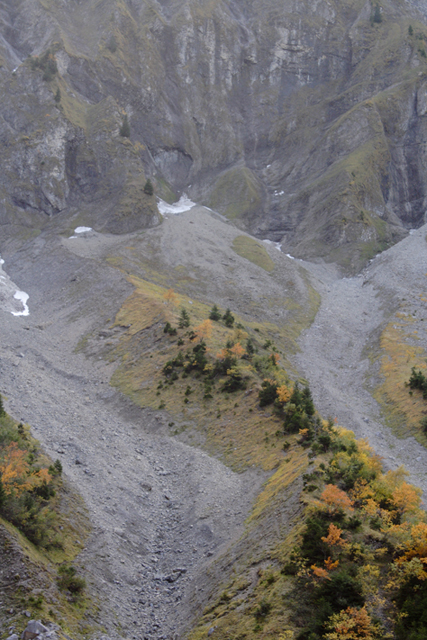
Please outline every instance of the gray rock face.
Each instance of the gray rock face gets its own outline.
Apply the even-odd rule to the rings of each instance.
[[[31,620],[21,635],[21,640],[58,640],[58,636],[57,632],[61,628],[57,625],[51,623],[47,626],[43,625],[40,620]],[[17,637],[15,633],[13,639],[12,635],[8,640],[16,640]]]
[[[426,83],[427,60],[424,41],[427,37],[425,8],[422,2],[389,0],[382,7],[382,23],[373,23],[370,5],[363,0],[324,0],[314,3],[277,0],[155,3],[155,9],[143,3],[88,0],[83,8],[71,3],[39,3],[34,0],[5,0],[0,20],[0,84],[5,98],[0,107],[0,133],[5,171],[0,180],[2,224],[41,226],[47,216],[79,214],[94,228],[122,232],[158,223],[154,199],[143,192],[146,176],[154,180],[156,193],[168,197],[185,189],[191,197],[217,209],[253,233],[276,240],[300,257],[320,256],[336,260],[349,269],[357,268],[364,260],[424,222],[426,207]],[[47,77],[45,52],[49,47],[58,71]],[[125,112],[130,123],[130,139],[119,134]],[[413,36],[407,31],[413,22]]]

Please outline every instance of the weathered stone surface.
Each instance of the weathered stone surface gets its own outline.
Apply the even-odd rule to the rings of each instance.
[[[316,3],[270,0],[215,2],[161,3],[153,11],[145,4],[115,0],[85,2],[84,14],[73,4],[5,0],[0,25],[1,90],[0,131],[2,165],[0,223],[6,228],[42,227],[51,216],[75,217],[99,230],[121,233],[159,223],[154,198],[143,193],[146,176],[154,181],[156,193],[170,198],[185,188],[193,198],[218,209],[251,232],[283,243],[283,247],[299,256],[331,258],[352,269],[426,220],[426,124],[427,62],[422,43],[427,33],[425,6],[417,0],[384,4],[381,24],[371,24],[371,5],[363,0],[324,0]],[[51,46],[59,71],[46,82],[43,69],[33,67],[27,57],[41,55]],[[125,112],[130,124],[130,138],[119,135]],[[408,35],[408,22],[414,22],[415,35]]]

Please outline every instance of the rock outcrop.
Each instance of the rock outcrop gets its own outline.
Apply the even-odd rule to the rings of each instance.
[[[318,2],[279,0],[143,3],[136,0],[89,0],[84,3],[44,0],[2,0],[0,42],[2,103],[0,107],[0,126],[2,162],[0,220],[3,225],[41,228],[47,216],[72,215],[96,228],[120,233],[159,223],[154,199],[142,191],[147,177],[155,182],[156,193],[169,200],[183,190],[199,201],[217,209],[252,233],[280,242],[297,256],[327,258],[352,270],[426,220],[426,155],[425,148],[427,96],[426,11],[421,1],[382,0],[380,16],[366,0],[322,0]],[[130,125],[130,137],[121,134],[125,117]]]

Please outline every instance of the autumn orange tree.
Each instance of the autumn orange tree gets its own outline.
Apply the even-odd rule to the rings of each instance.
[[[351,511],[353,511],[353,501],[345,492],[335,485],[329,483],[325,488],[320,497],[320,506],[325,506],[329,513],[335,513],[341,509]]]
[[[18,497],[25,491],[30,491],[43,484],[51,482],[51,477],[47,469],[41,469],[32,471],[27,460],[28,452],[18,448],[17,443],[13,442],[0,451],[0,471],[1,479],[6,496],[15,493]]]
[[[322,454],[324,460],[310,477],[311,483],[317,479],[317,484],[306,484],[314,494],[307,497],[310,507],[300,546],[296,553],[298,571],[296,586],[299,590],[297,611],[304,611],[304,637],[333,640],[379,639],[395,637],[401,640],[419,640],[423,635],[411,635],[411,630],[417,626],[427,632],[427,614],[425,624],[419,616],[419,603],[424,603],[427,612],[427,526],[424,513],[420,509],[420,492],[405,481],[405,472],[401,469],[383,474],[380,461],[365,441],[357,442],[351,432],[321,421],[315,432],[316,438],[313,448]],[[395,615],[396,636],[390,635],[390,631],[371,621],[386,617],[390,626]],[[321,448],[317,444],[322,437],[324,444]],[[379,590],[388,596],[378,597]]]
[[[57,477],[56,484],[58,486],[61,467],[59,461],[47,469],[38,453],[37,444],[31,437],[22,424],[18,424],[5,413],[0,419],[0,512],[2,516],[20,529],[32,542],[42,545],[48,545],[55,535],[54,529],[55,513],[50,506],[50,498],[55,494],[53,478]]]
[[[375,640],[378,636],[378,630],[373,623],[365,607],[360,608],[348,607],[346,609],[332,615],[328,620],[326,624],[327,633],[324,636],[325,640]]]

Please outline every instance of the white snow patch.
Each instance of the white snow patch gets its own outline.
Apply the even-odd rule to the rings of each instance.
[[[74,232],[75,234],[79,234],[93,231],[93,229],[92,228],[83,226],[78,226],[80,227],[75,228]]]
[[[13,297],[21,302],[24,308],[24,310],[19,312],[16,312],[12,311],[11,313],[15,316],[28,316],[29,314],[29,308],[27,304],[27,303],[29,296],[26,292],[20,291],[16,291]]]
[[[0,255],[0,308],[16,316],[25,316],[29,315],[29,309],[27,303],[29,296],[27,293],[19,290],[17,286],[3,269],[4,261]],[[22,304],[23,310],[17,311]]]
[[[290,254],[286,254],[287,257],[293,260],[295,260],[295,257],[291,256]]]
[[[264,243],[272,245],[278,250],[281,251],[281,247],[282,247],[281,243],[272,241],[268,239],[265,239],[261,241],[265,242]]]
[[[264,244],[271,244],[279,251],[283,250],[282,249],[282,246],[280,242],[273,242],[273,240],[268,240],[266,239],[262,241],[266,243]]]
[[[173,204],[169,204],[159,198],[158,204],[158,208],[161,215],[170,214],[174,215],[190,210],[196,204],[187,197],[184,193],[179,200],[179,201]]]
[[[93,232],[93,229],[89,227],[81,226],[78,227],[74,229],[74,235],[70,236],[69,239],[74,239],[78,238],[80,234],[89,233],[89,232]]]

